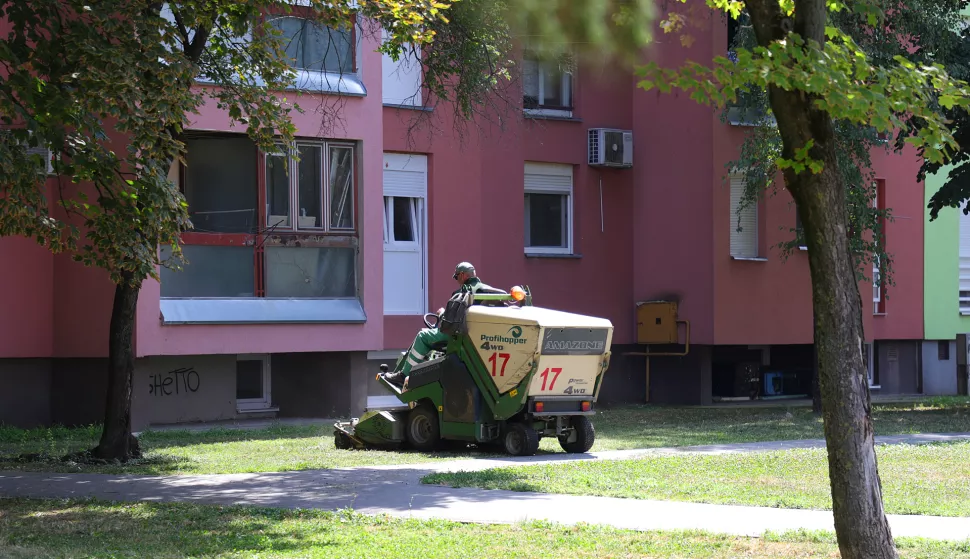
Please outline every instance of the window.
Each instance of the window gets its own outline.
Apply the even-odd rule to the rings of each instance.
[[[739,14],[738,18],[734,18],[729,14],[727,14],[727,39],[726,50],[733,61],[736,61],[735,49],[737,48],[738,36],[741,30],[742,23],[741,19],[743,15]]]
[[[959,215],[959,265],[958,269],[959,285],[959,310],[961,314],[966,315],[970,314],[970,217],[964,213],[967,209],[966,202],[960,205]]]
[[[354,166],[352,146],[320,142],[301,142],[288,150],[281,144],[276,152],[266,154],[266,228],[272,232],[312,230],[339,231],[354,231]]]
[[[356,46],[358,38],[356,17],[350,17],[345,24],[332,27],[306,17],[299,17],[302,11],[306,15],[306,7],[300,6],[293,9],[295,15],[271,14],[266,21],[269,27],[279,33],[284,54],[295,71],[295,76],[289,87],[309,91],[363,96],[367,94],[359,69]]]
[[[950,360],[950,342],[945,340],[941,341],[938,341],[938,360],[942,361],[946,361]]]
[[[252,25],[248,24],[239,25],[242,21],[236,21],[238,15],[221,20],[220,24],[210,29],[205,46],[207,53],[212,57],[222,57],[224,62],[228,62],[229,54],[215,47],[219,45],[232,46],[238,48],[245,48],[252,40]],[[160,16],[168,21],[171,26],[167,31],[166,36],[163,40],[163,47],[170,51],[174,49],[183,52],[186,47],[186,40],[190,43],[194,40],[196,28],[191,25],[186,26],[187,37],[183,37],[176,27],[176,18],[170,2],[163,2],[160,11]],[[213,79],[201,73],[197,77],[200,81],[212,83]],[[183,19],[187,17],[185,6],[177,7]]]
[[[354,33],[350,26],[338,29],[331,28],[311,20],[297,17],[285,16],[270,18],[269,23],[282,33],[282,40],[285,47],[285,53],[294,68],[305,71],[325,72],[337,74],[349,74],[355,72],[354,47]]]
[[[427,226],[426,209],[428,174],[428,159],[426,155],[409,153],[384,153],[383,186],[384,213],[383,228],[384,250],[384,315],[419,315],[428,311],[427,283]]]
[[[807,250],[807,242],[805,236],[804,228],[796,205],[795,210],[795,227],[796,239],[800,241],[797,247],[801,250]]]
[[[745,191],[744,174],[731,174],[730,180],[730,255],[736,259],[759,259],[758,212],[758,202],[749,203],[739,214],[738,209],[741,204]]]
[[[572,254],[573,169],[571,165],[526,162],[525,167],[525,195],[524,199],[525,233],[525,253],[540,254]]]
[[[881,315],[886,313],[886,305],[884,289],[885,285],[884,279],[882,276],[880,258],[876,255],[873,260],[872,278],[873,296],[873,313]],[[874,185],[875,190],[873,202],[873,207],[878,211],[884,211],[886,208],[885,191],[885,179],[877,179]],[[879,228],[883,234],[881,239],[874,239],[874,246],[878,248],[880,241],[885,244],[886,240],[886,220],[881,215],[878,219]]]
[[[237,411],[242,412],[269,411],[272,405],[271,392],[271,372],[269,355],[239,355],[236,362],[236,401]]]
[[[384,223],[384,244],[405,247],[417,246],[420,242],[418,220],[420,199],[416,198],[396,196],[384,196],[384,203],[385,218]]]
[[[179,184],[185,195],[194,229],[182,235],[182,249],[187,261],[180,271],[161,268],[161,296],[170,299],[216,298],[221,299],[285,298],[312,299],[357,299],[356,168],[355,145],[343,142],[299,141],[289,149],[261,154],[247,137],[235,135],[205,136],[187,136],[187,165],[179,167]]]
[[[420,49],[417,45],[407,44],[398,61],[394,61],[389,54],[382,54],[382,94],[383,104],[390,105],[420,106],[422,102],[422,67],[420,61]],[[382,40],[386,41],[388,37],[387,31],[382,28]]]
[[[874,312],[878,314],[878,310],[882,299],[881,278],[879,262],[879,258],[877,256],[874,260],[872,274],[873,292]]]
[[[292,67],[297,71],[293,81],[286,85],[291,88],[330,93],[364,96],[367,92],[358,71],[356,43],[358,36],[355,18],[351,17],[346,24],[335,29],[299,15],[308,15],[309,5],[305,0],[283,0],[287,3],[299,5],[292,10],[296,15],[277,13],[267,14],[264,20],[269,28],[279,33],[284,56],[288,58]],[[255,26],[249,25],[236,29],[224,24],[212,29],[207,44],[207,50],[210,56],[230,56],[221,49],[212,48],[217,44],[242,46],[252,41],[253,27],[257,27],[257,32],[262,32],[261,22]],[[170,4],[166,2],[162,6],[160,14],[173,26],[168,30],[172,33],[164,39],[163,45],[167,50],[182,49],[184,40],[175,29],[175,15]],[[214,79],[201,72],[197,77],[198,81],[212,83]],[[257,76],[246,76],[246,79],[254,79],[256,84],[267,85]],[[194,39],[194,29],[188,29],[188,41]],[[232,60],[223,60],[231,64]]]
[[[528,113],[571,117],[573,108],[572,101],[573,75],[559,60],[540,61],[534,55],[527,53],[523,61],[522,77],[524,94],[524,107]]]

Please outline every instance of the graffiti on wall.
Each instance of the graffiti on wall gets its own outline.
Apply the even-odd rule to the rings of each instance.
[[[200,384],[200,375],[191,367],[186,368],[180,368],[164,373],[149,375],[149,395],[164,396],[192,393],[196,392],[199,388]]]

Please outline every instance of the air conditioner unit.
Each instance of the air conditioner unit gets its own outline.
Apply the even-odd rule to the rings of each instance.
[[[590,128],[588,136],[588,165],[595,166],[622,168],[630,168],[633,164],[633,134],[631,130],[624,130],[604,128]]]

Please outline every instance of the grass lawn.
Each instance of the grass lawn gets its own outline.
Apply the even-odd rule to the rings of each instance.
[[[80,466],[58,461],[65,454],[94,447],[101,431],[96,427],[71,429],[61,428],[25,430],[0,427],[0,470],[165,474],[261,472],[432,461],[496,455],[470,451],[433,453],[365,451],[338,451],[333,446],[332,426],[280,426],[261,430],[223,429],[205,432],[173,431],[146,431],[140,437],[145,458],[137,463],[125,465]],[[790,439],[822,438],[821,420],[813,416],[808,408],[737,408],[686,408],[651,406],[627,406],[599,411],[594,420],[598,438],[592,451]],[[938,398],[903,404],[873,404],[876,434],[890,434],[970,431],[970,399],[965,398]],[[39,453],[51,456],[52,460],[21,462],[13,458],[23,453]],[[541,452],[562,452],[556,440],[542,440]]]
[[[497,489],[634,498],[808,509],[831,509],[831,498],[825,449],[794,450],[740,454],[660,456],[632,460],[573,463],[568,467],[530,466],[448,474],[433,474],[424,478],[423,482]],[[886,513],[950,516],[970,516],[970,442],[940,444],[877,446],[877,456]]]
[[[521,558],[578,558],[654,557],[730,558],[743,557],[781,558],[838,557],[833,534],[797,533],[761,538],[744,538],[689,532],[663,532],[641,533],[598,527],[568,527],[537,523],[502,526],[471,525],[442,521],[421,521],[368,517],[347,512],[296,511],[175,504],[115,504],[85,501],[0,500],[0,556],[17,559],[57,557],[120,558],[124,557],[207,558],[339,558],[376,559],[385,557],[426,559],[484,557]],[[970,544],[903,539],[896,541],[902,558],[970,558]]]

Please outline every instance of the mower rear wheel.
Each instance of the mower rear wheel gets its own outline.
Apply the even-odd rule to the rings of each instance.
[[[506,452],[513,456],[530,456],[535,455],[539,447],[539,438],[537,433],[534,428],[524,423],[512,423],[508,424],[502,439],[503,446]]]
[[[576,437],[574,441],[568,442],[569,435],[563,435],[559,437],[560,446],[568,453],[587,453],[594,444],[595,436],[595,430],[591,421],[585,416],[573,416],[570,421],[570,426],[574,429]]]
[[[415,407],[409,412],[406,429],[406,437],[411,447],[420,451],[433,451],[439,443],[440,437],[439,421],[438,414],[427,405],[420,405]]]

